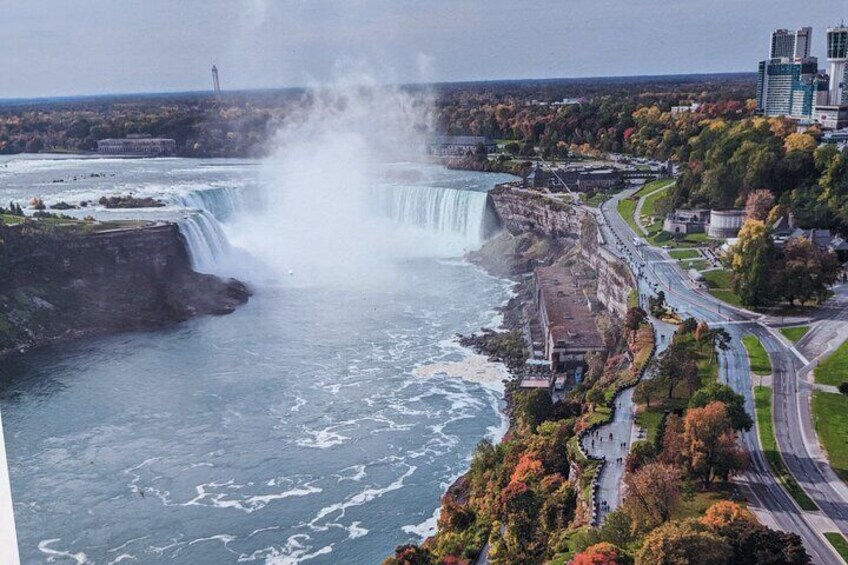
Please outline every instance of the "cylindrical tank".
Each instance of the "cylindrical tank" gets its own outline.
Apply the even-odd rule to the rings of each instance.
[[[707,234],[710,238],[723,239],[735,237],[738,233],[745,219],[745,214],[744,210],[711,210],[710,215],[710,221]]]

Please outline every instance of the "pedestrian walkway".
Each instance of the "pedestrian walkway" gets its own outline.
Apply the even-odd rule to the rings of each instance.
[[[598,478],[597,501],[597,523],[602,524],[608,514],[619,506],[623,499],[623,482],[626,459],[632,444],[642,438],[635,421],[636,407],[633,401],[634,386],[621,392],[616,399],[614,416],[611,422],[600,427],[593,433],[587,434],[583,439],[583,447],[588,455],[598,458],[603,457],[606,462],[602,468]],[[674,325],[651,318],[657,337],[657,353],[664,351],[670,342],[676,328]]]
[[[601,427],[584,437],[583,445],[586,452],[594,457],[603,457],[606,461],[599,476],[596,502],[598,510],[597,515],[598,524],[603,522],[607,514],[618,507],[621,501],[621,483],[624,473],[624,465],[631,443],[631,431],[635,415],[632,399],[634,386],[625,390],[618,396],[613,421]]]

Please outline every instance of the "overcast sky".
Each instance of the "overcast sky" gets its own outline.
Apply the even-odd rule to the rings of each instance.
[[[200,90],[211,88],[210,65],[218,64],[223,89],[298,86],[329,82],[352,66],[364,67],[384,81],[401,82],[669,74],[756,70],[756,61],[766,56],[770,31],[777,27],[813,26],[813,54],[823,57],[825,27],[848,17],[848,2],[841,0],[548,0],[529,2],[507,0],[0,0],[0,98],[111,93]]]

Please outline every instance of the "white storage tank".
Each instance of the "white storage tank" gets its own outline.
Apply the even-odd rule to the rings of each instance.
[[[735,237],[741,228],[745,218],[745,214],[744,210],[711,210],[710,215],[710,221],[707,233],[710,238],[719,239],[725,239]]]

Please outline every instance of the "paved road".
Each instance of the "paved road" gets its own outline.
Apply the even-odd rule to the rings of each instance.
[[[809,331],[796,345],[797,349],[810,361],[824,357],[848,339],[848,297],[848,285],[844,284],[834,287],[834,296],[826,302],[816,314]]]
[[[720,355],[721,369],[720,378],[745,397],[747,410],[754,415],[749,365],[746,352],[739,338],[752,328],[761,327],[751,322],[757,318],[756,314],[733,308],[718,301],[710,295],[694,288],[687,275],[663,251],[653,248],[636,246],[633,241],[634,233],[616,211],[617,201],[632,194],[633,190],[623,192],[602,205],[600,222],[602,232],[609,248],[629,264],[638,277],[640,294],[649,294],[661,289],[665,292],[667,302],[683,316],[692,316],[710,323],[724,325],[733,338],[730,349]],[[755,428],[748,432],[740,434],[742,442],[750,454],[752,463],[749,470],[739,480],[750,496],[751,506],[765,523],[783,530],[798,533],[815,562],[824,564],[837,563],[839,559],[829,544],[820,534],[824,531],[835,531],[831,518],[841,526],[843,509],[841,498],[834,499],[832,504],[821,505],[826,516],[813,515],[801,511],[772,475],[759,445]],[[837,493],[823,487],[823,498],[827,499]],[[779,379],[781,386],[790,386],[796,379]],[[791,426],[775,417],[776,428]],[[786,409],[778,411],[786,418],[791,410],[788,403]],[[781,452],[785,447],[780,443]]]

